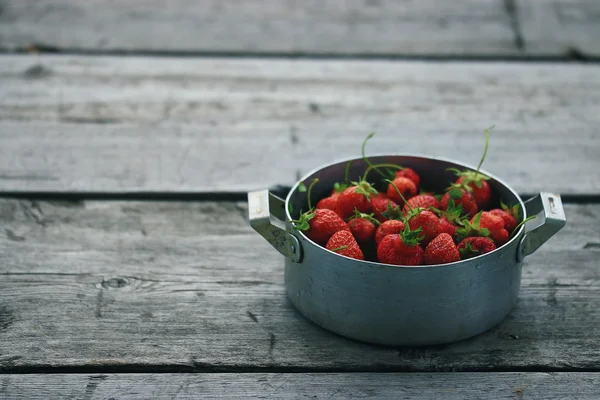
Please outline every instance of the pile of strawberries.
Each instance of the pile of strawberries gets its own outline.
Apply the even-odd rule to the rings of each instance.
[[[357,182],[348,182],[349,163],[344,182],[336,183],[329,196],[319,200],[313,209],[311,202],[311,190],[318,180],[314,180],[307,189],[303,183],[299,185],[301,191],[307,190],[309,210],[293,221],[295,229],[303,231],[310,240],[334,252],[354,259],[374,261],[387,264],[410,266],[446,264],[487,253],[506,243],[525,221],[519,222],[519,206],[509,207],[500,202],[502,208],[488,209],[492,201],[492,193],[488,182],[489,178],[479,172],[488,148],[489,132],[485,130],[485,148],[483,156],[476,171],[452,169],[457,178],[451,182],[445,193],[419,192],[422,183],[420,177],[413,169],[391,164],[372,165],[365,155],[365,144],[375,134],[370,134],[363,143],[362,150],[363,158],[368,165],[362,177]],[[371,172],[375,172],[386,178],[384,190],[379,191],[367,180]]]

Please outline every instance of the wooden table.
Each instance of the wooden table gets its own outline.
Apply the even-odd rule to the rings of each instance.
[[[0,3],[0,210],[0,399],[234,398],[255,396],[266,398],[391,398],[600,399],[600,84],[600,10],[598,1],[461,0],[456,2],[371,0],[270,2],[265,12],[258,1],[203,1],[87,2],[6,0]],[[478,337],[450,345],[418,348],[390,348],[357,343],[322,330],[299,315],[285,297],[281,257],[248,225],[245,198],[248,190],[275,187],[281,192],[306,172],[335,158],[358,156],[363,137],[376,130],[370,152],[398,151],[450,157],[476,164],[481,151],[483,128],[495,123],[486,169],[501,177],[526,198],[542,190],[562,193],[568,225],[525,262],[519,304],[503,323]]]

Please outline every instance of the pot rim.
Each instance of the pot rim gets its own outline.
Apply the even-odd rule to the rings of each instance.
[[[340,257],[346,258],[355,262],[373,267],[408,268],[408,269],[423,268],[440,268],[457,267],[473,263],[495,254],[500,251],[504,251],[512,243],[518,240],[525,228],[525,224],[522,224],[518,231],[508,242],[488,253],[450,263],[428,265],[410,266],[396,265],[356,259],[339,254],[319,245],[310,239],[301,231],[295,231],[304,239],[320,249]],[[309,177],[324,169],[333,165],[353,161],[363,160],[362,156],[350,158],[338,159],[311,170],[300,178],[292,187],[285,198],[285,213],[288,223],[292,218],[289,212],[289,202],[292,195],[297,189],[300,183],[304,181]],[[476,171],[478,168],[470,164],[443,157],[438,157],[420,153],[377,153],[369,155],[369,158],[380,157],[404,157],[419,158],[436,161],[448,162]],[[479,171],[502,185],[515,196],[518,201],[523,213],[523,219],[527,218],[524,202],[516,191],[501,179],[485,170],[480,168]]]

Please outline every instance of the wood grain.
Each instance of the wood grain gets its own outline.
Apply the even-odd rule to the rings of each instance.
[[[475,338],[451,345],[419,348],[393,348],[373,346],[347,340],[318,328],[296,312],[284,295],[282,259],[248,224],[244,203],[216,203],[92,202],[62,203],[1,200],[0,211],[0,370],[4,372],[34,372],[40,368],[63,368],[65,372],[273,371],[279,372],[352,371],[540,371],[599,370],[600,270],[598,263],[600,205],[566,205],[568,226],[525,261],[519,305],[501,325]]]
[[[517,10],[516,16],[519,22],[519,29],[526,47],[525,51],[532,55],[566,54],[574,58],[600,57],[600,2],[593,0],[564,0],[542,1],[516,0]]]
[[[113,2],[108,5],[103,0],[91,0],[76,3],[68,0],[39,1],[31,0],[4,0],[0,28],[0,47],[8,50],[37,47],[65,50],[173,52],[219,52],[308,54],[459,55],[518,55],[510,16],[501,0],[461,0],[450,3],[433,0],[414,0],[398,2],[393,0],[274,1],[240,0],[156,0]]]
[[[554,400],[570,398],[596,400],[600,394],[600,373],[439,373],[435,374],[417,373],[408,374],[396,373],[383,374],[371,373],[292,374],[258,374],[111,374],[89,375],[82,374],[4,375],[0,378],[0,395],[7,400],[15,399],[82,398],[87,400],[115,398],[122,399],[215,399],[262,398],[295,399],[301,398],[322,399],[374,398],[383,399],[426,399],[441,398],[450,400],[479,399],[517,399],[524,398]]]
[[[600,185],[595,172],[600,168],[600,115],[596,111],[600,102],[600,67],[595,65],[377,61],[146,58],[142,57],[3,56],[0,71],[0,191],[41,192],[226,192],[259,189],[276,184],[288,185],[312,169],[337,159],[360,156],[360,143],[371,130],[378,133],[368,146],[368,153],[418,153],[453,158],[477,165],[483,146],[482,129],[495,123],[485,168],[498,175],[523,194],[543,190],[579,194],[598,194]]]

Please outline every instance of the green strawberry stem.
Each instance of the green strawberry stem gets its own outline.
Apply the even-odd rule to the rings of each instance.
[[[479,163],[475,174],[475,178],[477,178],[479,174],[480,168],[484,161],[486,157],[488,149],[489,143],[489,131],[494,128],[494,124],[488,128],[484,129],[485,139],[485,143],[484,152],[482,157]]]
[[[382,164],[378,164],[374,165],[369,163],[369,167],[365,170],[365,175],[364,173],[365,178],[365,180],[371,170],[375,169],[380,175],[384,176],[384,174],[376,168],[393,168],[397,170],[403,170],[406,168],[395,164],[383,163]]]
[[[348,245],[345,245],[341,246],[331,250],[331,251],[335,252],[349,248],[348,247]]]
[[[313,209],[311,202],[311,196],[312,188],[313,188],[315,184],[319,182],[319,178],[315,178],[312,182],[308,188],[307,194],[307,198],[309,209],[308,213],[309,212]]]
[[[369,221],[375,225],[376,226],[380,225],[380,223],[376,218],[375,220],[374,215],[372,212],[371,214],[361,213],[356,207],[354,210],[354,215],[348,218],[347,220],[350,221],[354,219],[365,219]]]
[[[395,189],[404,202],[408,207],[411,213],[414,211],[414,210],[407,201],[402,194],[395,184],[391,180],[387,179],[385,181],[392,185]]]
[[[393,164],[383,164],[373,165],[370,161],[366,156],[366,145],[368,141],[375,135],[375,132],[371,132],[365,139],[362,144],[361,151],[362,157],[365,162],[368,166],[366,170],[364,176],[365,181],[369,172],[373,169],[377,171],[380,175],[384,176],[386,175],[377,168],[382,167],[387,167],[399,169],[404,169],[403,167]]]
[[[334,185],[334,190],[339,193],[349,187],[348,182],[349,177],[349,173],[352,162],[350,160],[346,165],[344,177],[344,181],[342,183],[336,182]]]
[[[527,222],[536,218],[536,216],[535,215],[527,218],[522,221],[516,226],[511,234],[511,237],[515,235],[513,234],[516,234],[522,225],[523,225]]]
[[[350,161],[349,161],[346,166],[345,171],[344,179],[344,183],[348,182],[349,177],[349,173],[351,166],[352,162]]]
[[[366,152],[365,150],[367,142],[375,135],[375,132],[371,132],[364,140],[361,147],[361,151],[362,157],[365,162],[368,166],[377,170],[377,168],[373,166],[373,165],[368,159],[366,156]]]

